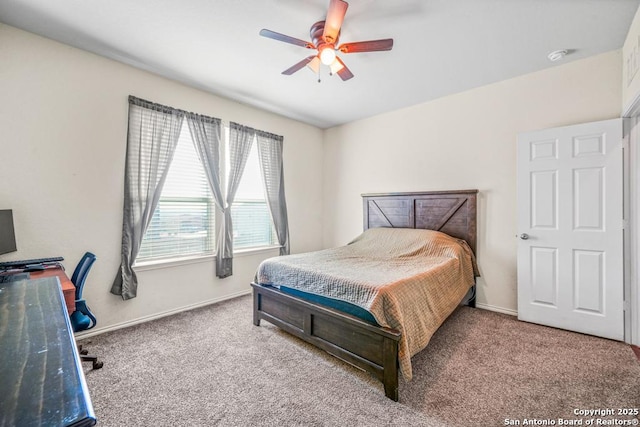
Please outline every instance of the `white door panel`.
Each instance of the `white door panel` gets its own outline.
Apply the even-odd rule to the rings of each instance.
[[[518,230],[520,237],[518,247],[518,317],[523,320],[619,340],[623,339],[623,240],[622,119],[606,121],[519,134],[518,140]]]

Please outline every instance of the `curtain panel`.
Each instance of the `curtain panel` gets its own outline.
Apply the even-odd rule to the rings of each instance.
[[[222,139],[222,123],[220,119],[213,118],[192,113],[187,113],[186,117],[196,152],[202,164],[214,198],[217,207],[222,210],[224,206],[224,199],[222,193],[220,179],[220,147]]]
[[[283,137],[265,132],[256,131],[259,158],[265,189],[266,196],[272,219],[280,247],[280,255],[286,255],[290,254],[289,233],[287,211],[284,184],[283,159]]]
[[[188,113],[186,117],[196,150],[205,170],[208,181],[213,194],[216,206],[223,215],[223,218],[226,217],[225,206],[225,200],[222,194],[220,167],[220,146],[222,139],[222,124],[221,120],[192,113]],[[216,261],[216,275],[219,277],[226,277],[231,274],[231,268],[226,269],[224,263],[220,262],[222,252],[218,247]],[[220,230],[224,231],[224,221]]]
[[[132,267],[138,254],[142,240],[158,203],[171,161],[174,155],[183,122],[184,112],[131,96],[129,96],[129,114],[125,171],[124,204],[122,238],[121,264],[111,288],[111,293],[119,295],[125,300],[133,298],[137,295],[137,277]]]
[[[224,211],[223,223],[218,241],[218,247],[216,261],[216,275],[221,278],[227,277],[232,275],[233,245],[233,229],[231,213],[231,207],[249,156],[255,133],[254,129],[231,122],[229,128],[229,165],[226,204]]]

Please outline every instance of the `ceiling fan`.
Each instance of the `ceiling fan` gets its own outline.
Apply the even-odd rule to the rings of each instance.
[[[344,81],[351,79],[354,75],[336,54],[337,52],[346,53],[354,53],[392,50],[393,44],[393,39],[386,39],[346,43],[338,45],[341,27],[349,4],[342,0],[331,0],[327,14],[326,19],[315,23],[311,26],[310,35],[312,43],[266,29],[260,31],[261,36],[307,48],[317,50],[317,54],[306,58],[282,72],[282,74],[291,75],[306,66],[315,72],[319,74],[321,64],[328,65],[331,74],[337,74]]]

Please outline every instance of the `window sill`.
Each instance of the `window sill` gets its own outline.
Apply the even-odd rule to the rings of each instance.
[[[175,258],[163,259],[164,260],[145,261],[134,264],[133,268],[138,272],[175,267],[185,265],[208,262],[215,262],[215,255],[209,255],[205,256],[199,256]],[[280,249],[280,245],[274,245],[272,246],[259,247],[253,248],[241,249],[234,251],[234,257],[240,257],[256,255],[273,252]]]
[[[277,250],[279,251],[280,247],[279,245],[273,245],[269,246],[254,247],[245,249],[239,249],[234,252],[234,257],[248,256],[262,253],[266,253],[271,252]]]
[[[215,261],[215,255],[208,255],[204,256],[197,256],[174,258],[169,258],[160,260],[146,261],[135,263],[133,267],[137,272],[151,270],[175,267],[185,265]]]

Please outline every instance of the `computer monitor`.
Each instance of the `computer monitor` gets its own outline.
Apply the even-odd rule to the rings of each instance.
[[[0,254],[3,254],[11,252],[17,251],[12,211],[13,210],[8,209],[4,210],[0,210]]]

